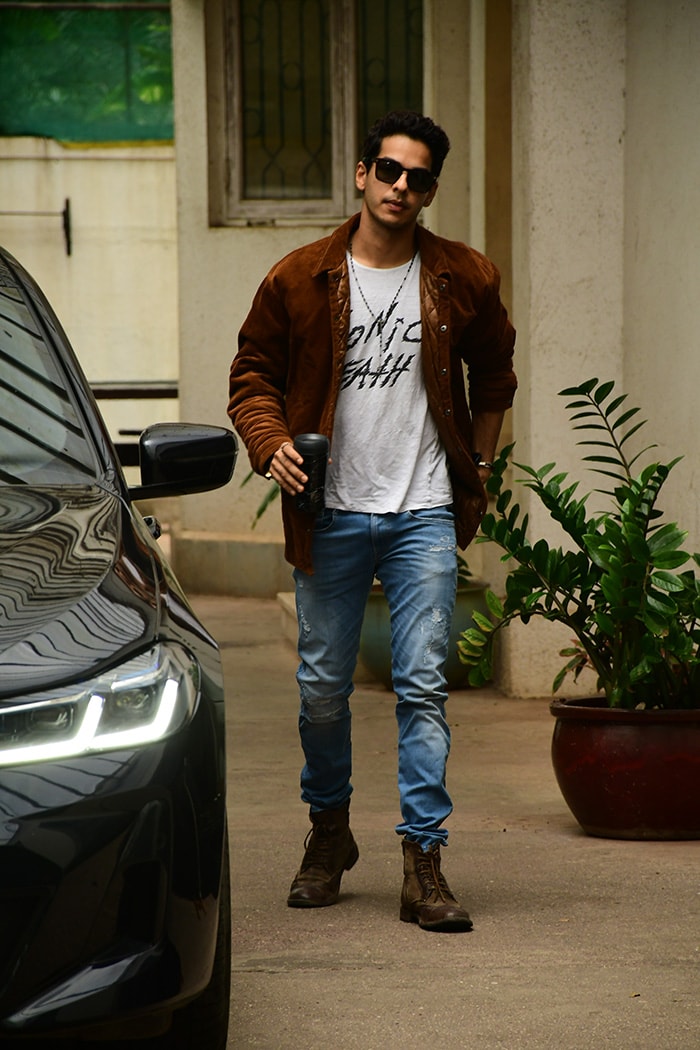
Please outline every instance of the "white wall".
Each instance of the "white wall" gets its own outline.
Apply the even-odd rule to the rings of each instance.
[[[517,367],[519,386],[514,408],[515,460],[538,467],[555,460],[558,467],[580,478],[579,456],[558,391],[594,376],[620,380],[623,373],[623,212],[625,53],[625,0],[534,0],[514,5],[513,118],[514,321],[517,332]],[[514,624],[504,633],[500,684],[513,695],[546,695],[562,662],[557,651],[570,642],[567,633],[539,619],[526,625]],[[518,490],[519,503],[530,512],[530,536],[545,535],[551,542],[566,545],[566,540],[527,489]],[[591,692],[595,683],[588,681],[582,689]]]
[[[574,444],[553,440],[564,417],[556,391],[596,375],[619,379],[622,374],[623,201],[625,57],[625,0],[542,0],[515,5],[513,89],[514,107],[514,319],[518,333],[518,371],[520,382],[514,413],[519,457],[538,466],[571,450]]]
[[[700,387],[700,290],[700,4],[673,0],[661,2],[629,1],[628,8],[626,163],[625,176],[626,225],[624,251],[625,293],[625,380],[635,403],[643,406],[648,440],[659,444],[654,455],[665,461],[681,454],[685,459],[675,467],[660,504],[689,532],[687,550],[700,550],[700,429],[697,424],[697,392]]]
[[[177,270],[174,150],[168,145],[84,149],[64,146],[52,140],[33,138],[0,139],[0,211],[61,212],[66,198],[70,199],[72,223],[72,256],[66,254],[60,217],[0,216],[0,242],[32,273],[51,301],[91,381],[178,379]],[[177,419],[177,402],[152,401],[130,404],[102,402],[112,434],[121,427],[139,428],[158,419]]]

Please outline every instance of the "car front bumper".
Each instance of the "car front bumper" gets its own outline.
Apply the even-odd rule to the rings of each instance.
[[[0,1033],[43,1035],[108,1024],[117,1029],[122,1022],[165,1016],[207,987],[214,956],[223,855],[226,841],[225,784],[218,705],[200,703],[191,722],[177,735],[147,747],[3,769],[0,783]]]

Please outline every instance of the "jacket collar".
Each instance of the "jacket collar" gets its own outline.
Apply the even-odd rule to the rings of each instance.
[[[333,232],[329,238],[322,242],[317,261],[312,268],[312,278],[324,272],[331,272],[341,267],[344,263],[348,244],[352,236],[359,225],[360,213],[356,213]],[[416,228],[417,243],[422,267],[437,275],[449,274],[449,268],[441,243],[441,239],[418,224]]]

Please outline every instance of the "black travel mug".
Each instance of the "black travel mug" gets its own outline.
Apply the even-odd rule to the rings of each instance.
[[[324,435],[315,433],[299,434],[294,440],[294,447],[303,457],[302,469],[308,479],[303,491],[296,496],[296,503],[297,509],[315,515],[324,509],[324,495],[326,468],[329,455],[329,439]]]

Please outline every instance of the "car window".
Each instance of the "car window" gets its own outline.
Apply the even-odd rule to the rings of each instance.
[[[94,479],[97,467],[93,447],[83,431],[81,420],[51,344],[46,341],[12,276],[0,265],[0,484],[65,484]]]

